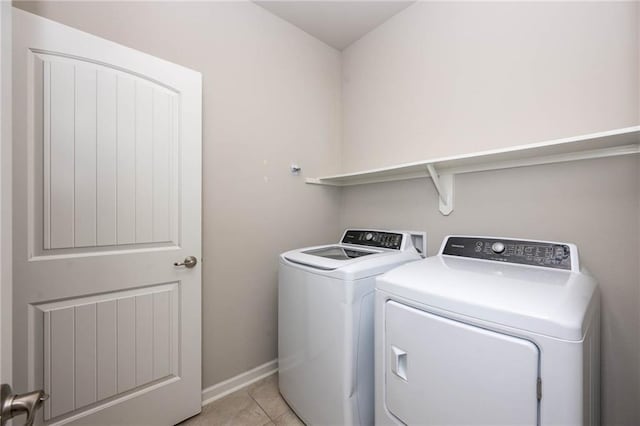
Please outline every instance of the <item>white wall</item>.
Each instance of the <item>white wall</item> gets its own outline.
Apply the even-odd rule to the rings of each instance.
[[[639,79],[638,3],[529,3],[432,2],[414,4],[346,49],[343,54],[343,171],[348,171],[538,141],[640,124]],[[445,234],[478,234],[577,242],[582,261],[600,281],[602,290],[602,386],[603,424],[640,425],[640,273],[638,266],[640,255],[640,158],[626,157],[469,174],[456,177],[455,211],[448,217],[440,215],[432,182],[426,179],[346,188],[342,191],[341,225],[426,230],[429,236],[429,255],[435,254]]]
[[[401,12],[343,51],[343,86],[344,129],[343,164],[348,171],[570,136],[637,124],[638,67],[636,3],[567,2],[419,2]]]
[[[18,7],[196,70],[203,74],[203,190],[203,386],[207,387],[274,359],[277,355],[277,254],[288,249],[337,240],[340,231],[338,225],[339,193],[334,189],[305,186],[304,177],[337,170],[340,156],[340,53],[250,2],[17,2]],[[300,177],[290,176],[289,163],[294,160],[304,169]]]

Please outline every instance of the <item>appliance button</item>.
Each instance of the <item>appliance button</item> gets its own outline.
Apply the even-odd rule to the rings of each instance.
[[[499,254],[505,251],[505,245],[501,242],[496,242],[492,244],[491,248],[493,252]]]

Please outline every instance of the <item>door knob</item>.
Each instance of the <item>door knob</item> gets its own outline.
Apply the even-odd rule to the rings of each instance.
[[[174,266],[178,267],[182,267],[183,266],[187,268],[192,268],[196,266],[197,262],[197,258],[193,256],[189,256],[185,258],[183,262],[174,262]]]
[[[32,426],[34,422],[36,413],[43,403],[49,397],[44,391],[40,390],[18,395],[14,394],[9,384],[1,384],[0,407],[0,425],[4,426],[9,420],[18,415],[25,413],[27,417],[25,422],[25,426]]]

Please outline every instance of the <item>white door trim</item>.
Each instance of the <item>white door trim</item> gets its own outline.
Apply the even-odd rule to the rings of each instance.
[[[11,383],[12,379],[12,227],[12,84],[12,13],[11,1],[0,1],[0,343],[0,379],[6,383]]]

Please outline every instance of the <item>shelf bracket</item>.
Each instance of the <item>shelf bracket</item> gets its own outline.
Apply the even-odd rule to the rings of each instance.
[[[444,215],[449,215],[453,210],[454,180],[454,175],[450,173],[446,173],[441,175],[438,174],[433,164],[427,164],[426,166],[436,190],[439,195],[439,210]]]

